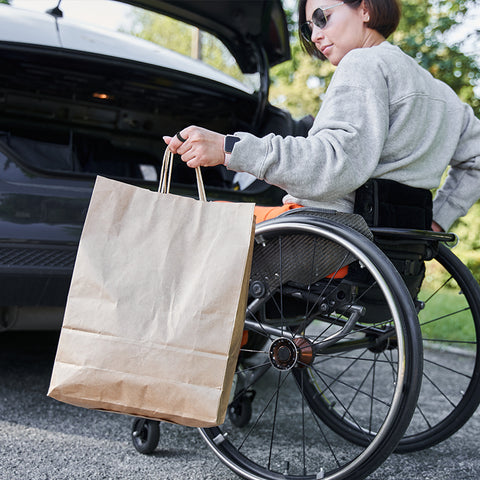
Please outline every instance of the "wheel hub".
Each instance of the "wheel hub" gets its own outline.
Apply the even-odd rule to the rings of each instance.
[[[295,344],[292,340],[285,338],[280,338],[273,341],[270,347],[269,356],[271,364],[278,370],[288,370],[292,368],[297,362],[298,356],[297,348]]]
[[[314,358],[314,354],[311,341],[304,337],[297,337],[293,340],[297,348],[298,356],[298,367],[302,368],[312,364]]]

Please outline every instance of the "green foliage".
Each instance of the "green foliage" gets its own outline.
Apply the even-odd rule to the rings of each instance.
[[[160,15],[145,11],[139,10],[134,10],[131,27],[127,32],[141,38],[184,55],[200,59],[217,69],[232,76],[233,78],[242,79],[242,73],[224,45],[212,35],[205,32],[201,32],[194,27],[166,16]]]
[[[302,52],[298,41],[292,43],[292,59],[289,61],[272,68],[271,75],[270,99],[271,103],[287,110],[295,117],[299,118],[309,114],[315,116],[320,107],[321,100],[326,90],[327,85],[333,73],[333,67],[327,62],[320,62],[314,59]]]
[[[467,266],[472,272],[476,279],[480,284],[480,203],[477,202],[470,210],[466,216],[459,219],[455,224],[451,230],[459,236],[459,243],[457,247],[455,247],[454,252]]]
[[[456,1],[446,0],[402,0],[402,19],[398,29],[394,34],[392,40],[408,54],[413,57],[425,68],[430,71],[432,75],[450,85],[463,101],[467,102],[474,108],[476,115],[480,117],[480,99],[474,95],[474,85],[480,82],[480,68],[476,59],[461,52],[461,44],[447,44],[446,35],[460,25],[474,3],[470,0],[460,0]]]
[[[480,117],[480,98],[475,96],[474,86],[480,82],[480,68],[476,59],[463,53],[460,44],[446,44],[446,34],[459,26],[475,3],[470,0],[402,0],[402,18],[399,27],[390,40],[414,58],[437,78],[451,86],[463,101],[470,104],[474,108],[476,115]],[[294,22],[294,13],[287,7],[291,3],[284,0],[284,7],[288,13],[287,18],[291,35],[292,59],[287,63],[274,67],[271,73],[272,85],[270,99],[272,103],[287,109],[295,116],[302,116],[306,114],[316,114],[323,95],[333,74],[333,68],[326,62],[311,59],[301,50]],[[480,40],[480,30],[476,34]]]
[[[472,315],[464,296],[458,294],[458,290],[451,290],[441,289],[439,293],[435,294],[436,290],[428,290],[428,284],[426,288],[422,288],[419,299],[423,301],[428,301],[428,308],[419,312],[419,317],[423,339],[436,339],[440,338],[447,342],[451,341],[453,345],[458,346],[458,341],[469,342],[475,342],[476,336]],[[464,348],[471,349],[475,346],[466,344]],[[454,315],[449,315],[445,316],[447,312],[458,312]],[[436,322],[431,322],[432,318],[442,319]],[[439,283],[435,288],[442,287]]]
[[[398,29],[389,40],[398,45],[437,78],[449,84],[464,102],[469,103],[480,118],[480,98],[475,96],[474,85],[480,83],[480,68],[477,60],[461,51],[462,44],[447,43],[446,35],[460,25],[474,4],[479,4],[480,0],[402,0],[402,19]],[[270,102],[291,112],[293,116],[298,118],[308,114],[316,115],[334,70],[329,63],[313,59],[302,51],[296,31],[295,15],[291,0],[283,0],[291,38],[292,59],[271,69]],[[160,45],[190,56],[194,49],[196,32],[194,28],[169,18],[137,11],[133,17],[131,33]],[[460,243],[455,252],[472,270],[480,282],[480,204],[476,204],[467,216],[457,222],[454,229],[460,238]],[[209,64],[240,79],[241,73],[232,63],[226,51],[213,36],[201,34],[202,55]],[[477,29],[476,36],[480,41],[480,30]]]
[[[185,55],[190,55],[193,39],[193,27],[183,23],[164,16],[154,15],[146,11],[135,10],[130,33],[161,46],[178,52]],[[182,38],[182,42],[177,40]]]
[[[478,117],[480,117],[480,98],[475,96],[474,85],[480,83],[480,67],[476,59],[461,52],[461,44],[446,44],[446,34],[459,26],[475,3],[467,0],[452,1],[448,0],[402,0],[402,19],[398,29],[389,40],[396,44],[439,79],[451,86],[461,99],[473,107]],[[300,117],[306,114],[316,115],[334,69],[326,62],[311,59],[301,49],[296,33],[291,34],[292,60],[272,69],[270,99],[272,103],[287,109],[295,116]],[[459,237],[459,244],[454,251],[472,271],[480,283],[480,204],[476,203],[468,214],[455,224],[453,230]],[[291,33],[295,30],[293,23],[293,11],[288,16]],[[480,29],[475,33],[480,42]]]
[[[0,4],[10,4],[10,0],[0,0]]]

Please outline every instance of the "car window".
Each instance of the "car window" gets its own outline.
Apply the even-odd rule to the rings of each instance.
[[[66,48],[93,49],[98,48],[98,53],[104,54],[110,48],[115,56],[129,58],[133,57],[128,47],[119,48],[119,43],[112,42],[110,34],[103,37],[104,42],[99,41],[103,29],[141,39],[198,61],[237,81],[250,91],[258,90],[260,85],[260,74],[243,74],[236,61],[222,42],[212,34],[172,18],[120,2],[109,0],[61,0],[59,7],[61,17],[57,16],[58,23],[57,30],[60,45]],[[49,10],[54,14],[59,0],[10,0],[10,5],[17,8],[41,12]],[[149,58],[152,64],[159,53],[153,48],[149,49],[144,45],[138,47],[142,52],[138,60]],[[92,37],[87,39],[85,29],[88,24],[92,30]],[[218,75],[217,80],[227,84],[222,76]],[[205,77],[207,70],[200,70]],[[121,36],[116,40],[121,43]]]

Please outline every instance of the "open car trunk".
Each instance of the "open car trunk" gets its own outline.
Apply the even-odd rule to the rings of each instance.
[[[162,137],[176,132],[193,123],[223,133],[247,131],[261,135],[272,131],[281,134],[306,134],[306,129],[302,123],[293,121],[288,114],[270,106],[259,129],[252,131],[251,119],[257,107],[254,96],[218,83],[212,89],[212,82],[202,77],[181,75],[177,71],[156,68],[143,64],[71,52],[67,55],[56,49],[38,51],[33,47],[10,47],[1,46],[0,50],[5,66],[0,72],[0,141],[16,152],[27,167],[65,175],[104,175],[148,181],[157,181],[165,144]],[[205,170],[205,179],[207,186],[225,189],[232,188],[232,172],[221,167]],[[193,172],[177,161],[173,181],[180,184],[193,184]]]

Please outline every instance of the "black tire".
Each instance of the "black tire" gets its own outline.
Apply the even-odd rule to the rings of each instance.
[[[480,402],[480,345],[478,341],[480,334],[480,287],[466,266],[445,245],[440,244],[434,258],[427,263],[425,277],[418,297],[422,305],[419,317],[422,334],[424,361],[422,386],[413,417],[404,436],[395,450],[399,454],[428,448],[445,440],[461,428],[475,412]],[[325,396],[320,394],[317,386],[306,377],[305,382],[306,397],[319,416],[333,429],[345,438],[361,445],[366,444],[363,434],[356,426],[345,420],[343,412],[331,407],[331,403]]]
[[[252,415],[252,398],[246,394],[240,396],[230,403],[228,407],[228,415],[231,422],[234,426],[241,428],[246,426],[250,422]]]
[[[480,402],[480,287],[468,268],[445,245],[440,245],[435,258],[426,264],[426,277],[419,295],[425,306],[419,313],[420,324],[422,331],[424,354],[424,369],[422,386],[416,410],[411,423],[397,449],[398,452],[409,452],[430,447],[448,438],[462,427],[475,412]]]
[[[256,392],[251,422],[241,430],[228,417],[222,426],[199,431],[221,461],[244,479],[363,479],[377,468],[394,449],[406,430],[415,407],[420,386],[422,362],[420,333],[414,305],[396,270],[383,253],[368,239],[350,228],[323,220],[302,218],[298,220],[265,222],[257,226],[251,282],[260,281],[265,286],[266,296],[250,299],[246,324],[247,328],[265,337],[265,346],[255,353],[250,352],[236,375],[241,378],[233,395],[233,400],[255,385]],[[307,393],[311,377],[329,385],[321,394],[327,393],[346,409],[357,432],[361,432],[363,446],[348,442],[328,428],[324,418],[316,412]],[[365,400],[359,405],[352,403],[352,391],[362,397],[370,395],[356,371],[351,379],[345,380],[354,370],[335,359],[352,356],[366,346],[370,357],[382,355],[389,359],[378,365],[378,381],[383,382],[383,391],[370,399],[370,412],[365,415]],[[386,303],[381,320],[375,321],[361,308],[357,308],[358,291],[351,277],[356,269],[369,271]],[[337,278],[337,273],[348,262],[349,273],[343,278]],[[345,337],[340,338],[338,332],[351,324],[351,328]],[[365,358],[355,363],[373,364],[370,359]],[[387,349],[391,342],[396,349]],[[329,272],[334,278],[325,278]]]
[[[135,448],[139,453],[146,454],[150,454],[157,448],[160,437],[160,427],[158,421],[140,418],[135,418],[132,425],[132,442]]]

